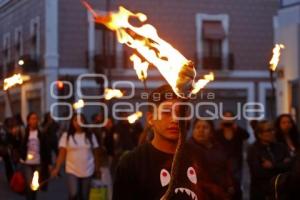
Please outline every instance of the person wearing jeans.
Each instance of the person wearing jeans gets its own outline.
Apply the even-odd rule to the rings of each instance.
[[[39,122],[37,113],[32,112],[27,115],[27,126],[25,130],[25,133],[21,140],[20,151],[21,158],[20,160],[27,185],[26,190],[26,199],[31,200],[36,199],[36,191],[31,190],[31,182],[33,177],[34,171],[38,171],[41,177],[39,182],[42,182],[49,177],[49,170],[51,163],[51,155],[49,147],[46,139],[39,129],[38,126]]]
[[[75,114],[72,118],[70,124],[68,132],[63,134],[59,142],[59,154],[57,159],[56,164],[51,173],[52,177],[56,177],[64,161],[67,163],[65,168],[67,176],[67,183],[69,196],[69,200],[79,199],[82,200],[88,200],[89,196],[91,178],[95,172],[99,176],[100,172],[99,155],[99,146],[95,135],[87,129],[82,126],[87,123],[84,115],[80,114]]]
[[[71,174],[67,174],[67,186],[69,190],[69,193],[70,199],[76,199],[77,196],[81,196],[83,200],[84,199],[87,197],[88,197],[90,189],[91,177],[82,178],[76,177],[77,176]]]

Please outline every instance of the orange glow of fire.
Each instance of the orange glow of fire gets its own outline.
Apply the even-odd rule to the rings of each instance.
[[[31,160],[35,157],[33,155],[29,153],[27,156],[27,160]]]
[[[104,98],[107,100],[111,100],[113,98],[119,98],[123,97],[123,94],[121,90],[116,89],[112,89],[106,88],[104,92]]]
[[[206,75],[204,75],[204,79],[201,79],[196,82],[195,85],[194,89],[192,90],[192,94],[196,94],[209,83],[209,82],[214,80],[214,75],[212,72]]]
[[[56,81],[57,88],[59,89],[63,89],[64,88],[64,84],[63,81]]]
[[[270,70],[275,71],[280,60],[281,50],[282,49],[286,48],[285,47],[284,45],[280,44],[276,44],[274,48],[273,49],[273,53],[272,60],[271,58],[269,65],[270,63]]]
[[[76,110],[84,107],[85,105],[85,104],[84,100],[81,99],[79,100],[73,104],[73,108]]]
[[[91,6],[86,1],[82,1],[84,5],[90,12],[93,15],[95,22],[103,24],[108,28],[115,31],[119,42],[128,46],[136,50],[140,56],[134,55],[134,59],[135,64],[139,63],[145,65],[150,63],[157,67],[157,68],[177,95],[183,98],[189,97],[192,93],[191,93],[195,86],[195,82],[196,72],[192,62],[188,60],[177,50],[170,44],[160,38],[154,26],[145,23],[147,16],[142,13],[133,13],[121,6],[118,12],[111,12],[107,15],[101,15],[95,12]],[[138,27],[131,25],[128,18],[137,18],[143,25]],[[136,60],[139,56],[140,61]],[[139,69],[136,73],[140,74]],[[146,60],[146,62],[142,62],[142,60]]]
[[[149,64],[149,63],[145,61],[146,62],[142,62],[141,58],[136,55],[137,54],[133,54],[130,58],[131,61],[133,62],[135,71],[136,71],[138,77],[141,81],[145,81],[147,77],[147,72]]]
[[[4,84],[3,89],[6,90],[7,90],[12,87],[18,84],[20,85],[23,84],[24,81],[29,80],[29,78],[30,77],[19,74],[14,74],[14,75],[5,79],[4,80]]]
[[[39,188],[39,172],[37,171],[35,171],[33,177],[31,185],[31,189],[34,191],[37,191]]]
[[[137,112],[127,117],[128,122],[131,124],[135,123],[138,119],[142,117],[143,113],[142,115],[142,112],[138,111]]]

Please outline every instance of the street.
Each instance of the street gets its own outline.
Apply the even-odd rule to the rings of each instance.
[[[51,181],[47,192],[39,192],[38,194],[38,198],[36,199],[51,200],[63,200],[67,199],[67,191],[64,180],[61,180],[64,178],[58,178],[58,179]],[[3,161],[0,161],[0,200],[19,200],[26,199],[20,195],[13,193],[10,189],[6,180],[5,173],[4,164],[3,166]]]

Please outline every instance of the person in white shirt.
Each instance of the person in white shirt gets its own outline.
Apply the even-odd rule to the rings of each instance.
[[[26,199],[31,200],[36,199],[36,192],[32,191],[30,187],[34,171],[38,171],[41,177],[39,182],[42,182],[49,177],[49,170],[51,166],[51,156],[50,149],[44,134],[42,134],[38,127],[39,123],[39,119],[37,113],[32,112],[27,115],[27,126],[25,130],[25,134],[22,136],[20,148],[20,162],[22,166],[25,178],[27,183],[26,192]],[[41,189],[46,189],[46,187],[42,187]]]
[[[66,163],[65,169],[67,176],[68,191],[70,200],[77,199],[88,200],[89,196],[91,177],[95,174],[96,176],[100,176],[99,150],[99,146],[95,135],[86,128],[82,126],[87,123],[87,122],[83,114],[75,114],[71,119],[68,132],[64,133],[61,137],[59,143],[59,154],[54,168],[51,173],[51,176],[54,177],[58,174],[61,167],[65,160]]]

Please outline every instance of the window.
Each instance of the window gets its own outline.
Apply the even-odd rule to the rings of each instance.
[[[30,54],[31,58],[37,60],[40,54],[40,28],[39,17],[34,18],[36,19],[31,20],[30,35]]]
[[[92,15],[87,11],[88,21],[88,60],[87,64],[89,68],[97,73],[104,73],[108,69],[113,69],[121,67],[123,64],[123,49],[122,44],[119,43],[114,32],[110,31],[104,26],[100,24],[95,23]],[[107,13],[103,11],[96,11],[99,13],[104,15]]]
[[[95,24],[95,55],[94,59],[95,63],[95,70],[96,72],[100,72],[104,70],[106,68],[115,68],[116,55],[116,40],[115,33],[111,31],[110,32],[107,28],[100,24]]]
[[[22,28],[20,27],[15,29],[15,62],[16,64],[22,55],[23,57],[23,43]]]
[[[203,14],[196,14],[196,45],[197,49],[196,56],[196,64],[198,69],[219,70],[224,70],[232,68],[230,61],[232,60],[232,54],[229,53],[229,42],[228,38],[229,28],[229,16],[226,14],[213,15]]]
[[[4,73],[10,72],[12,70],[13,66],[11,63],[11,51],[10,46],[11,48],[10,38],[10,34],[8,33],[4,35],[3,40],[3,50],[2,54],[3,52],[2,58],[3,56],[3,63]]]
[[[42,103],[41,96],[41,91],[40,89],[36,89],[34,90],[27,90],[26,93],[27,106],[28,112],[31,112],[42,113],[42,109],[41,101]]]
[[[222,67],[222,42],[225,38],[225,34],[224,30],[220,21],[204,21],[203,23],[203,27],[202,32],[203,32],[202,36],[203,46],[203,68],[206,69],[221,69]]]

